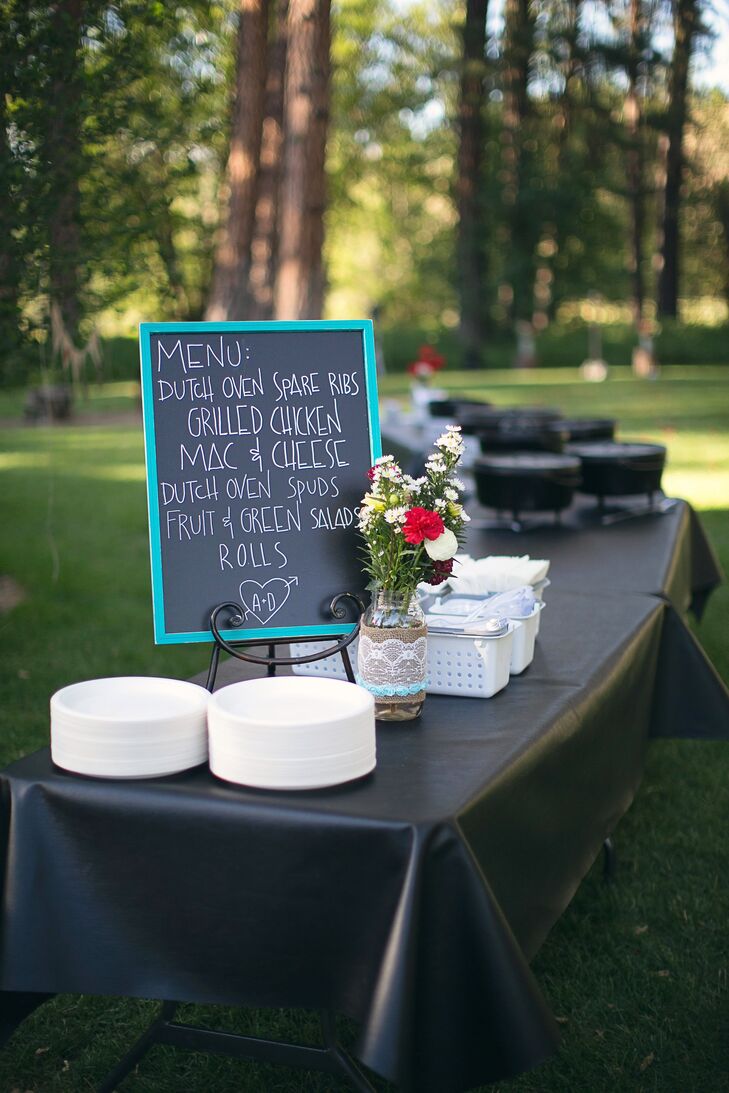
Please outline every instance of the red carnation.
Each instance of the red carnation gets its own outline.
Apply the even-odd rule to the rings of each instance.
[[[376,472],[375,466],[372,466],[367,472],[367,476],[370,481],[374,481]]]
[[[415,545],[422,543],[425,539],[435,540],[444,532],[445,526],[442,519],[436,512],[419,507],[414,507],[407,512],[403,531],[403,536],[408,543]]]

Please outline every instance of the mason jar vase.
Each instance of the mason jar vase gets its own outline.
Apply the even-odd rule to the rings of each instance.
[[[389,721],[412,720],[420,715],[425,700],[427,681],[427,630],[422,609],[416,594],[396,592],[381,588],[376,588],[362,621],[358,649],[358,683],[370,691],[375,699],[375,715],[378,720]]]

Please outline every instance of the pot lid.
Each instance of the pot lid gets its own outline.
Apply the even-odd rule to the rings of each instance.
[[[617,423],[615,419],[601,418],[563,418],[553,423],[549,423],[548,428],[555,428],[567,431],[575,431],[595,429],[614,429]]]
[[[568,454],[579,457],[582,461],[618,462],[626,460],[648,460],[653,461],[659,458],[665,458],[666,452],[665,446],[645,443],[634,443],[603,440],[581,443],[572,443],[567,446]]]
[[[579,474],[580,468],[580,459],[575,455],[563,455],[554,453],[530,452],[517,452],[501,455],[483,456],[475,461],[476,470],[500,474],[548,474],[552,472],[573,471]]]

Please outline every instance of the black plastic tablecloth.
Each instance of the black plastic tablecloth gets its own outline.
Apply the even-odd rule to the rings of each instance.
[[[23,992],[72,992],[166,998],[193,1002],[326,1008],[349,1015],[361,1024],[357,1055],[380,1074],[425,1093],[463,1089],[517,1073],[550,1054],[557,1034],[528,964],[638,790],[648,739],[656,735],[729,736],[728,694],[668,598],[611,587],[611,574],[593,574],[601,588],[566,590],[561,581],[578,570],[553,547],[553,578],[533,665],[491,701],[429,696],[420,722],[378,726],[378,764],[373,776],[347,786],[305,793],[270,793],[226,785],[202,769],[169,779],[112,783],[74,777],[53,768],[46,750],[18,761],[1,776],[5,863],[1,934],[0,1014],[8,1030],[34,998]],[[691,570],[680,558],[672,566],[665,541],[652,591],[664,592],[668,573]],[[685,552],[684,523],[664,517],[651,523]],[[630,533],[638,572],[643,564],[640,536]],[[223,682],[240,674],[239,665],[225,665]]]

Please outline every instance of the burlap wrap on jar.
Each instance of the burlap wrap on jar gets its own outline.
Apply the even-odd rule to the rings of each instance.
[[[358,682],[376,696],[394,703],[411,703],[424,701],[427,682],[427,629],[425,625],[402,627],[375,627],[362,623],[360,630],[358,653]]]

